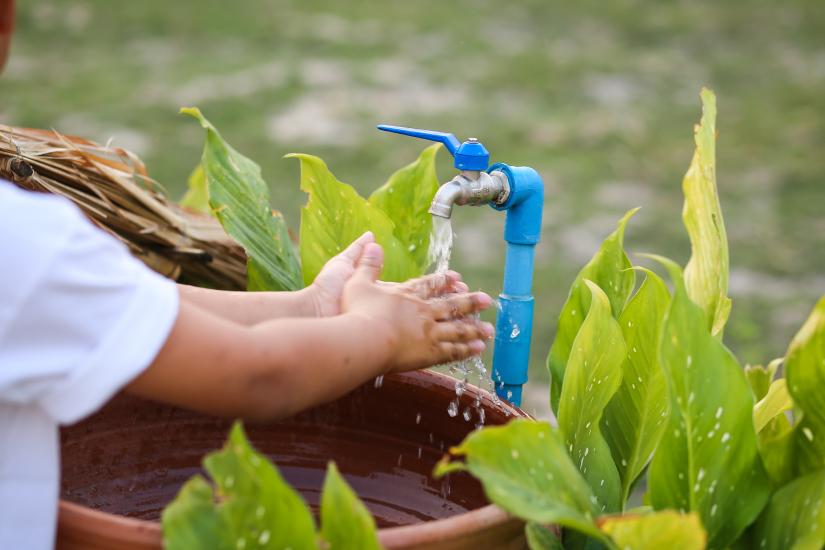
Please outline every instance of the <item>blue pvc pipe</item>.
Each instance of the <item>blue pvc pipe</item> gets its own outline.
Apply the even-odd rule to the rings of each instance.
[[[503,205],[493,205],[495,209],[508,211],[503,237],[507,243],[503,289],[499,297],[500,309],[497,318],[492,374],[498,396],[518,406],[521,402],[523,384],[527,382],[532,331],[534,300],[531,293],[534,265],[534,249],[540,238],[544,198],[542,180],[536,171],[527,167],[512,167],[501,163],[491,167],[489,171],[500,170],[507,175],[510,186],[510,195]]]

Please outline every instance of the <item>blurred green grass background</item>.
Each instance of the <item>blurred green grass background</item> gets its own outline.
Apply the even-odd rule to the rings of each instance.
[[[352,1],[311,0],[165,1],[46,0],[20,3],[10,65],[0,80],[0,123],[57,129],[130,148],[144,159],[152,175],[176,197],[181,197],[189,171],[198,162],[203,134],[194,122],[176,114],[179,106],[198,105],[235,147],[261,164],[274,201],[297,232],[299,209],[305,198],[298,188],[297,162],[281,159],[289,151],[321,155],[339,178],[368,194],[395,169],[413,160],[425,143],[376,132],[373,125],[381,122],[444,130],[482,139],[496,161],[537,167],[548,185],[543,237],[537,257],[534,349],[527,409],[546,414],[545,358],[559,310],[574,275],[627,208],[642,206],[626,234],[628,251],[665,253],[684,264],[690,251],[681,222],[681,179],[692,155],[692,126],[700,117],[699,90],[703,84],[717,91],[719,107],[718,180],[731,246],[733,313],[725,339],[743,362],[764,362],[780,354],[825,286],[825,4],[821,0],[761,1],[579,1]],[[475,287],[498,293],[503,266],[502,217],[487,208],[463,208],[453,217],[457,238],[452,264]],[[445,182],[454,173],[445,153],[440,153],[439,176]]]

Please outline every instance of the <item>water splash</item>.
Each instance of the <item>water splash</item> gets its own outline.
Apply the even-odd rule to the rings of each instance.
[[[465,394],[468,383],[472,383],[478,387],[486,390],[495,405],[502,404],[496,393],[494,383],[480,357],[476,356],[446,365],[450,374],[457,379],[455,385],[456,399],[449,404],[448,413],[452,418],[458,415],[461,398]],[[433,216],[433,227],[428,254],[429,259],[435,273],[446,273],[449,266],[454,237],[450,219]],[[485,415],[480,396],[476,396],[472,404],[478,419],[477,428],[483,427],[485,420]],[[470,421],[472,414],[470,407],[466,407],[462,415],[466,421]],[[500,302],[495,301],[497,308],[501,310]]]

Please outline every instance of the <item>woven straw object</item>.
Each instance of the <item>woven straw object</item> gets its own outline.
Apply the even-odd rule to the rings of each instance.
[[[76,204],[94,223],[126,244],[133,254],[154,270],[175,280],[222,289],[244,289],[246,285],[246,257],[242,248],[226,234],[218,222],[209,216],[186,210],[171,201],[158,183],[149,178],[144,165],[133,153],[120,148],[100,145],[82,138],[63,135],[57,132],[0,125],[0,177],[28,190],[62,195]]]

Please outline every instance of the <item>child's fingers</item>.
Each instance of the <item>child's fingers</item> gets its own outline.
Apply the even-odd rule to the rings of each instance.
[[[435,324],[432,335],[435,339],[442,341],[461,342],[469,342],[475,340],[485,340],[489,339],[493,336],[494,330],[492,325],[488,323],[473,319],[456,319],[458,320],[440,322]]]
[[[360,256],[357,261],[354,278],[359,278],[367,282],[374,283],[377,279],[383,266],[383,249],[376,243],[366,243],[363,248]]]
[[[488,308],[492,303],[492,299],[486,294],[482,292],[474,292],[474,293],[455,295],[441,300],[430,302],[434,316],[439,321],[451,319],[482,311]]]
[[[449,362],[462,360],[472,356],[481,354],[485,348],[484,342],[480,340],[473,340],[467,343],[441,342],[438,346],[438,350],[441,355],[437,362]]]
[[[349,261],[349,263],[354,264],[358,259],[361,256],[364,246],[369,243],[375,242],[373,232],[367,231],[350,244],[346,249],[339,253],[337,257],[342,257]]]
[[[423,299],[427,299],[450,292],[457,280],[448,273],[435,273],[414,279],[402,284],[402,287]]]

